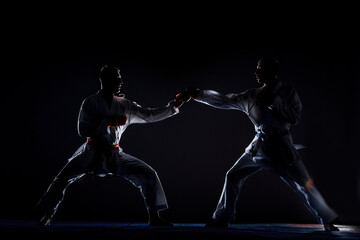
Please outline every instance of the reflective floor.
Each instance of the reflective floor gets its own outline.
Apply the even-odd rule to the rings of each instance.
[[[323,226],[318,224],[267,223],[247,224],[230,224],[229,228],[205,228],[205,223],[174,223],[174,227],[150,227],[145,223],[104,222],[68,221],[53,221],[51,226],[37,226],[37,222],[29,220],[0,220],[0,234],[7,237],[1,239],[17,239],[35,237],[34,239],[64,239],[68,238],[75,239],[75,238],[88,239],[190,239],[270,239],[360,239],[360,226],[344,225],[335,225],[341,230],[337,232],[328,232],[324,231]]]

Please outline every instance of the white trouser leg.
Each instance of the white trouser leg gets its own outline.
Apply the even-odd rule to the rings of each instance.
[[[252,156],[248,154],[243,154],[237,161],[228,171],[226,174],[225,181],[222,192],[215,211],[213,214],[213,218],[219,220],[234,220],[235,216],[236,207],[236,203],[244,182],[246,178],[255,173],[261,170],[261,165],[257,164],[252,160]]]

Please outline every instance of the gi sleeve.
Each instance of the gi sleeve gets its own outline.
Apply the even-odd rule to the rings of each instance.
[[[247,103],[246,99],[246,92],[238,94],[234,93],[230,93],[225,95],[216,91],[212,90],[201,90],[195,101],[220,109],[231,109],[240,110],[246,112],[248,111]]]
[[[179,109],[174,107],[174,105],[173,101],[170,101],[166,106],[155,108],[151,108],[143,107],[135,102],[130,102],[130,106],[128,114],[128,118],[129,118],[128,124],[141,123],[147,123],[160,121],[175,115],[179,113]]]
[[[299,121],[301,116],[302,104],[297,92],[294,88],[292,88],[286,92],[286,94],[280,92],[275,98],[271,105],[269,107],[273,112],[273,113],[278,115],[282,117],[286,122],[296,125]]]

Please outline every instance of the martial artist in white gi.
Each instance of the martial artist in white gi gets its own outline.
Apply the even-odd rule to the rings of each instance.
[[[286,85],[277,79],[277,73],[278,63],[276,59],[263,59],[259,60],[255,74],[258,82],[264,86],[236,94],[224,94],[211,90],[202,90],[191,88],[184,90],[182,98],[188,101],[192,97],[195,101],[206,104],[219,109],[227,109],[240,110],[248,116],[255,127],[256,135],[241,157],[237,161],[227,172],[221,196],[213,216],[214,220],[206,225],[210,227],[220,226],[224,227],[228,226],[228,222],[234,220],[237,200],[245,180],[251,175],[261,170],[267,170],[280,176],[282,180],[296,192],[306,206],[326,230],[338,230],[331,222],[337,218],[337,214],[330,208],[314,185],[307,171],[293,142],[289,127],[298,123],[301,115],[302,105],[297,92],[294,88]]]
[[[78,118],[78,132],[80,136],[88,138],[86,143],[82,144],[55,178],[39,202],[38,209],[42,212],[43,216],[39,223],[41,225],[49,225],[52,219],[64,197],[65,191],[67,187],[87,174],[95,174],[99,176],[113,175],[122,177],[130,182],[136,187],[140,189],[143,198],[149,215],[149,226],[171,226],[172,224],[167,222],[158,215],[158,211],[168,208],[166,197],[162,186],[156,171],[146,163],[137,158],[124,153],[119,144],[122,135],[126,129],[130,124],[141,123],[147,123],[160,121],[175,115],[179,112],[178,108],[174,105],[174,101],[170,101],[166,106],[157,108],[145,108],[134,102],[123,97],[116,96],[120,91],[121,86],[123,82],[118,68],[110,66],[105,66],[101,69],[99,77],[101,84],[101,89],[95,94],[86,98],[82,103]]]

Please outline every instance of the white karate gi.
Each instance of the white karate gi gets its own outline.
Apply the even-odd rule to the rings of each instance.
[[[239,94],[230,94],[224,95],[212,90],[202,90],[195,100],[216,108],[240,110],[246,114],[254,125],[256,133],[255,137],[246,149],[244,153],[227,172],[221,196],[216,209],[213,215],[213,219],[226,220],[234,220],[237,200],[244,182],[249,176],[261,170],[268,170],[276,174],[295,191],[318,221],[320,223],[327,223],[335,219],[337,215],[327,204],[315,186],[312,185],[311,179],[307,171],[293,142],[290,130],[291,125],[297,124],[300,118],[302,106],[300,99],[295,89],[289,86],[283,85],[280,80],[272,91],[276,96],[271,105],[266,108],[261,106],[259,99],[259,94],[263,88],[251,89]]]
[[[72,183],[89,173],[95,174],[99,176],[105,176],[109,174],[123,177],[129,181],[141,191],[147,210],[159,210],[167,208],[167,201],[161,183],[155,170],[144,162],[134,157],[124,153],[118,145],[122,134],[130,124],[139,123],[146,123],[160,121],[177,114],[179,110],[173,106],[173,101],[169,102],[166,106],[157,108],[146,108],[142,107],[136,103],[122,97],[114,97],[110,108],[100,91],[95,94],[85,99],[81,106],[78,119],[78,131],[80,136],[88,137],[87,143],[82,144],[55,178],[40,201],[38,205],[42,212],[52,218],[57,210],[59,205],[63,200],[66,188]],[[126,123],[123,125],[109,128],[111,116],[126,116]]]

